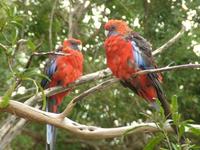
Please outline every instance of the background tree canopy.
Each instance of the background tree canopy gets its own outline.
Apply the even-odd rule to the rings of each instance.
[[[199,63],[200,51],[200,0],[115,0],[111,1],[107,0],[35,0],[0,0],[0,43],[7,46],[7,52],[0,47],[0,58],[1,62],[0,73],[0,79],[1,83],[0,90],[0,95],[4,95],[8,88],[13,82],[13,74],[23,79],[21,87],[17,91],[13,93],[13,99],[23,102],[25,100],[36,93],[37,87],[34,85],[40,83],[42,76],[41,74],[45,64],[46,56],[38,57],[34,57],[29,70],[24,69],[30,55],[34,52],[47,52],[60,45],[65,38],[72,36],[83,41],[84,67],[84,74],[91,73],[106,68],[105,52],[103,45],[105,38],[103,26],[109,19],[113,18],[126,20],[133,29],[138,32],[151,42],[154,50],[163,44],[181,30],[183,23],[187,29],[182,38],[165,51],[155,57],[159,67],[163,67],[169,65],[173,65],[193,63]],[[104,90],[96,93],[88,97],[77,105],[70,116],[71,119],[84,124],[105,127],[112,127],[130,125],[133,121],[142,122],[151,121],[153,119],[143,114],[151,112],[147,103],[127,89],[117,83]],[[200,72],[196,69],[176,71],[163,73],[164,78],[164,82],[163,86],[169,101],[176,96],[178,103],[181,116],[181,120],[192,120],[199,125],[200,121]],[[82,149],[86,150],[93,149],[112,150],[131,149],[142,149],[152,139],[159,138],[162,134],[140,133],[112,139],[96,141],[86,141],[72,135],[59,128],[57,136],[57,149],[66,149],[75,150]],[[16,137],[10,144],[10,148],[14,150],[23,149],[44,149],[45,145],[45,125],[30,122],[26,125],[21,134]],[[76,88],[70,95],[66,97],[61,109],[62,110],[72,98],[90,87],[94,86],[94,83],[87,83]],[[191,145],[200,146],[197,135],[189,135],[189,140]],[[176,144],[175,135],[168,135],[172,144],[174,149],[178,149]],[[168,148],[165,139],[157,143],[159,148]],[[4,113],[0,113],[0,121],[2,122],[8,115]],[[100,84],[101,80],[95,82]]]

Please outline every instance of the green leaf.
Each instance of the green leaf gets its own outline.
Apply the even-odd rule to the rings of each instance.
[[[23,79],[24,78],[30,77],[28,78],[37,76],[47,79],[49,81],[51,80],[48,78],[49,77],[45,75],[38,72],[38,68],[28,68],[30,69],[26,69],[24,72],[17,74],[18,77]]]
[[[30,40],[29,39],[27,43],[29,48],[33,51],[35,51],[36,47],[36,45]]]
[[[178,108],[177,97],[178,96],[174,95],[172,97],[172,111],[174,112],[178,112]]]
[[[6,92],[2,98],[2,100],[0,104],[0,108],[4,108],[8,106],[10,98],[11,98],[12,93],[14,90],[16,86],[16,82],[15,81],[12,85]]]
[[[172,98],[172,106],[171,104],[172,110],[171,108],[172,112],[172,118],[174,122],[175,125],[176,123],[177,127],[179,125],[181,116],[178,112],[178,106],[177,97],[175,94]]]
[[[181,137],[185,131],[185,127],[184,124],[181,124],[179,127],[179,136]]]
[[[7,26],[4,28],[3,35],[6,41],[12,44],[13,45],[16,43],[19,32],[19,29],[15,26],[11,24],[8,25],[10,26]]]
[[[38,86],[42,93],[42,99],[43,101],[42,110],[45,110],[46,106],[46,96],[42,87],[39,83]]]
[[[149,141],[145,147],[144,146],[144,150],[154,150],[156,146],[157,145],[164,139],[164,135],[163,134],[159,134],[157,135],[150,140]]]
[[[190,127],[190,132],[197,136],[200,136],[200,129],[195,129],[197,128]]]

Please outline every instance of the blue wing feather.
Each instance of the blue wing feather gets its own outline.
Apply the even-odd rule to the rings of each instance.
[[[56,59],[54,58],[55,59],[51,59],[49,62],[49,64],[48,62],[45,68],[45,75],[46,75],[51,79],[53,75],[56,71],[57,66],[56,63]],[[44,88],[47,86],[49,81],[45,78],[41,81],[41,86]]]
[[[142,52],[141,52],[139,47],[137,45],[135,41],[131,41],[132,49],[132,51],[135,63],[137,64],[139,68],[144,69],[145,69],[149,66],[148,65],[142,55]]]
[[[147,57],[150,57],[146,55],[137,44],[134,40],[131,40],[132,50],[132,52],[135,64],[137,64],[137,67],[143,70],[150,69],[156,68],[155,67],[154,65],[153,65],[151,60],[149,60],[151,59]]]

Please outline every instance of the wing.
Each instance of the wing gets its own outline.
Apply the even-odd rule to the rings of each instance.
[[[152,69],[156,68],[156,64],[155,63],[153,57],[151,53],[151,46],[149,42],[137,33],[136,34],[135,32],[130,35],[127,36],[126,39],[131,42],[132,48],[132,52],[134,61],[133,68],[134,67],[136,67],[141,70]],[[161,75],[157,73],[150,73],[146,75],[157,90],[158,91],[162,93],[163,93],[162,89],[160,85],[160,79]],[[137,89],[133,86],[132,85],[129,81],[121,81],[124,86],[129,88],[133,90],[133,91],[137,93]],[[127,61],[129,62],[133,62],[133,61]]]
[[[149,42],[137,33],[135,32],[133,33],[132,33],[129,40],[130,40],[132,46],[132,50],[133,56],[135,63],[139,69],[144,70],[148,69],[152,69],[156,68],[156,63],[155,65],[154,59],[151,53],[151,46]],[[152,73],[147,75],[150,77],[148,78],[152,79],[152,77],[157,78],[160,82],[162,77],[160,73]]]
[[[147,40],[140,35],[138,34],[140,33],[134,32],[131,34],[132,40],[134,40],[137,44],[139,48],[140,46],[141,51],[143,51],[143,53],[146,53],[144,54],[150,57],[152,57],[151,50],[152,50],[151,45]]]
[[[47,76],[49,77],[47,78],[51,79],[53,75],[56,71],[57,67],[56,64],[56,60],[57,56],[53,56],[51,57],[50,57],[48,62],[47,62],[45,67],[44,70],[44,74]],[[47,88],[49,81],[49,80],[48,81],[45,77],[41,82],[41,86],[44,88]],[[54,51],[57,52],[62,51],[62,48],[64,47],[61,46],[59,47]]]
[[[138,66],[137,67],[143,70],[144,69],[156,68],[155,67],[155,65],[154,60],[151,53],[151,46],[149,42],[137,33],[135,32],[130,35],[129,40],[131,41],[132,49],[133,54],[135,62]]]
[[[50,79],[51,79],[53,75],[56,71],[57,68],[56,63],[56,58],[54,58],[56,57],[52,58],[47,62],[44,70],[44,74]],[[41,82],[41,86],[44,88],[47,88],[49,81],[48,79],[44,78]]]

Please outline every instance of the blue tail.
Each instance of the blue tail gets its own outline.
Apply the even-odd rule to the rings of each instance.
[[[52,125],[47,124],[46,127],[46,150],[55,150],[56,136],[56,128]],[[48,112],[52,112],[57,113],[57,110],[56,101],[52,99],[51,100],[47,100],[47,104],[46,111]]]

